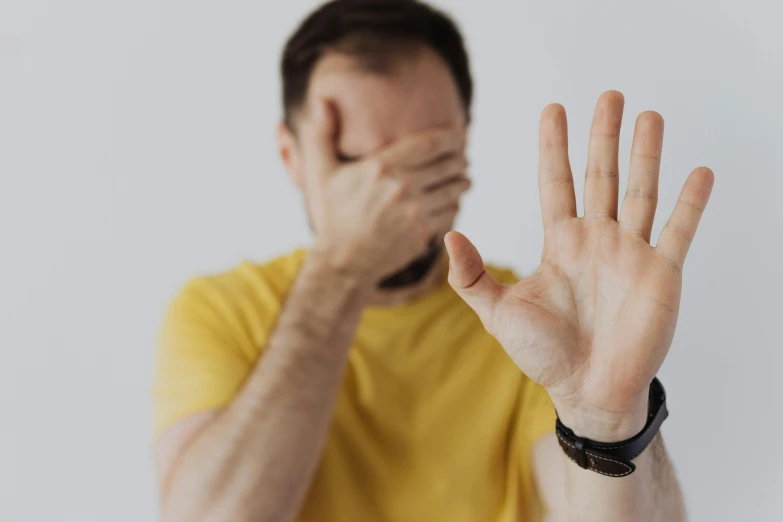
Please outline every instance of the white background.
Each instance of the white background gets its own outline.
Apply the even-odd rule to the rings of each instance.
[[[231,268],[244,257],[262,261],[310,240],[300,198],[282,171],[273,140],[279,109],[278,58],[285,37],[314,1],[205,0],[0,0],[0,521],[136,522],[156,519],[154,486],[149,457],[149,390],[155,334],[166,302],[188,276]],[[781,246],[783,231],[780,152],[783,141],[783,43],[776,22],[783,13],[778,3],[704,0],[657,2],[464,0],[445,4],[463,26],[473,61],[477,90],[471,152],[475,183],[458,224],[490,260],[527,272],[535,268],[542,242],[536,183],[537,119],[546,103],[561,101],[568,110],[574,173],[584,172],[587,134],[594,103],[600,92],[614,87],[627,95],[621,165],[627,165],[634,117],[642,110],[657,109],[667,119],[657,235],[690,169],[703,164],[713,167],[718,181],[686,267],[680,326],[661,376],[669,392],[671,415],[664,428],[694,521],[783,521],[783,422],[781,418]]]

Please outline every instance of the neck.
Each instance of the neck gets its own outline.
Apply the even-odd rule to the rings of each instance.
[[[424,278],[416,284],[411,286],[397,289],[390,289],[374,288],[369,297],[367,302],[368,306],[376,306],[380,307],[401,305],[417,299],[433,291],[445,283],[448,273],[448,257],[444,248],[437,260]]]

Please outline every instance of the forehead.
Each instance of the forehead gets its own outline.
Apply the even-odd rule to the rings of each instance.
[[[355,58],[342,54],[328,53],[318,63],[311,78],[307,99],[308,104],[317,99],[328,99],[336,106],[339,122],[338,151],[350,156],[360,156],[374,151],[406,135],[439,126],[465,125],[465,114],[456,84],[445,62],[433,50],[422,48],[414,56],[397,59],[387,71],[381,73],[364,70]],[[302,116],[306,121],[308,111]]]

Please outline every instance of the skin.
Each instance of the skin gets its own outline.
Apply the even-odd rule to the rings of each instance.
[[[545,386],[563,422],[581,436],[609,443],[630,438],[643,429],[647,410],[647,392],[670,347],[676,325],[681,294],[683,264],[713,186],[714,176],[708,168],[696,168],[688,177],[678,201],[654,248],[649,242],[656,206],[664,121],[658,113],[646,112],[637,118],[630,163],[628,187],[618,219],[618,147],[624,97],[612,90],[599,98],[591,129],[585,185],[584,217],[577,217],[573,180],[568,158],[566,116],[562,106],[552,104],[543,111],[540,128],[539,183],[545,238],[541,265],[533,275],[512,286],[501,285],[487,272],[475,247],[461,234],[450,231],[445,240],[451,256],[450,283],[480,317],[487,330],[497,338],[520,369],[537,382]],[[637,470],[631,477],[615,480],[587,472],[568,462],[564,482],[545,476],[547,461],[540,453],[557,448],[551,440],[540,445],[535,459],[544,491],[556,516],[563,520],[683,520],[682,501],[659,438],[636,460]],[[565,483],[566,497],[547,485]]]
[[[467,124],[454,82],[443,62],[432,51],[422,50],[415,58],[401,61],[389,75],[363,73],[351,58],[334,54],[325,55],[315,70],[305,106],[297,118],[297,135],[281,125],[278,133],[281,155],[293,182],[303,190],[316,238],[260,360],[237,397],[223,409],[200,413],[176,423],[163,434],[155,447],[164,520],[295,521],[320,453],[354,333],[364,306],[402,303],[427,293],[446,278],[447,267],[440,262],[423,281],[412,287],[380,292],[375,283],[422,253],[430,237],[442,238],[451,227],[466,188],[464,152]],[[489,276],[476,249],[464,236],[451,231],[444,237],[451,259],[447,280],[480,317],[487,330],[498,339],[521,370],[546,387],[565,423],[580,435],[607,441],[625,439],[640,431],[646,412],[642,397],[668,350],[676,321],[684,257],[712,185],[712,172],[697,168],[686,183],[681,199],[655,248],[648,243],[656,202],[658,169],[662,138],[662,118],[653,112],[640,115],[635,132],[628,193],[617,221],[617,145],[623,96],[609,91],[599,99],[591,132],[584,218],[577,218],[572,176],[568,165],[565,114],[561,106],[550,106],[542,113],[539,181],[546,238],[540,269],[515,286],[501,286]],[[684,521],[681,495],[660,436],[635,461],[638,470],[629,477],[613,479],[580,469],[564,456],[552,434],[535,447],[533,458],[538,487],[555,521]]]
[[[368,227],[361,232],[355,227],[366,222],[372,210],[359,210],[349,216],[340,213],[345,201],[351,201],[359,189],[355,186],[336,187],[327,200],[336,202],[333,214],[321,208],[321,198],[314,196],[319,190],[316,178],[309,173],[318,171],[318,152],[310,155],[310,133],[317,129],[317,117],[320,104],[325,104],[338,129],[334,138],[335,156],[352,164],[358,158],[371,162],[373,154],[385,155],[384,149],[393,148],[404,138],[419,142],[421,147],[434,146],[426,140],[445,139],[431,134],[447,133],[450,144],[445,152],[452,155],[446,173],[458,177],[448,189],[459,195],[470,188],[470,180],[464,175],[468,165],[465,153],[468,126],[456,86],[445,63],[432,51],[422,48],[417,59],[394,63],[391,75],[368,74],[358,66],[355,59],[341,54],[329,54],[320,61],[312,75],[307,105],[299,116],[299,138],[282,123],[277,130],[281,156],[294,183],[305,195],[307,211],[316,234],[316,249],[326,244],[337,244],[337,251],[347,251],[358,263],[348,266],[351,271],[364,271],[366,267],[379,267],[383,276],[395,271],[425,252],[428,240],[433,238],[442,246],[444,234],[450,230],[459,210],[459,197],[452,198],[440,220],[430,228],[421,229],[422,224],[404,222],[393,236],[381,225]],[[425,294],[442,282],[446,275],[437,267],[435,275],[415,286],[390,291],[371,289],[370,303],[378,306],[404,303]],[[388,176],[379,176],[384,183],[392,183],[398,202],[408,191],[419,192],[431,182],[417,174],[406,178],[399,176],[398,167],[390,165]],[[384,198],[378,195],[367,199],[367,207],[374,207]],[[412,250],[406,250],[411,237],[416,238]],[[377,178],[378,165],[370,166]],[[388,238],[385,242],[376,241],[378,237]],[[366,187],[374,187],[365,177]],[[358,240],[368,246],[355,246]],[[399,219],[393,214],[390,221]],[[419,204],[416,200],[407,203]]]
[[[332,54],[322,60],[314,74],[306,106],[298,116],[299,134],[280,128],[281,155],[294,182],[303,189],[317,238],[292,288],[263,354],[235,399],[221,410],[203,412],[180,421],[164,432],[156,445],[156,463],[159,475],[162,518],[167,521],[294,521],[320,456],[351,343],[364,306],[390,304],[416,298],[445,281],[446,273],[442,260],[416,287],[380,292],[375,283],[423,253],[432,237],[441,238],[451,227],[459,207],[459,198],[470,185],[465,175],[465,124],[456,89],[445,65],[433,55],[423,56],[386,80],[357,70],[354,61]],[[408,100],[419,110],[393,111]],[[384,126],[366,127],[371,121],[382,121]]]

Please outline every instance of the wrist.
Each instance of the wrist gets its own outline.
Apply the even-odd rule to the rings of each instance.
[[[318,273],[320,277],[325,277],[339,282],[347,289],[358,293],[364,296],[368,295],[374,286],[376,280],[368,271],[364,271],[346,262],[344,258],[348,256],[336,255],[333,250],[317,244],[308,252],[308,264]]]
[[[648,411],[648,399],[646,395],[634,401],[632,406],[623,412],[608,412],[595,408],[583,406],[555,405],[558,416],[563,424],[574,432],[578,436],[598,442],[612,443],[626,440],[635,436],[643,430],[647,421]]]

